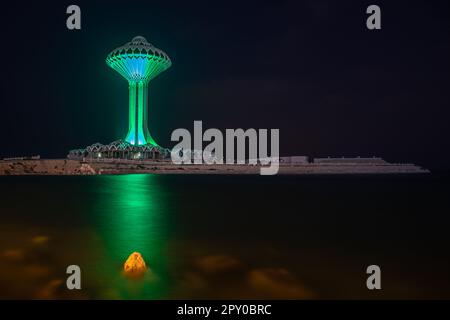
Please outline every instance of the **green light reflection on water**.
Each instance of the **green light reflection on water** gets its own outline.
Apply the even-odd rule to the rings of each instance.
[[[152,175],[115,175],[111,176],[100,176],[101,183],[97,186],[101,189],[96,192],[98,196],[95,207],[95,217],[98,234],[105,251],[95,267],[95,272],[103,282],[102,287],[107,287],[112,298],[131,299],[153,299],[162,298],[167,295],[168,283],[167,241],[168,239],[167,226],[165,218],[166,209],[162,190],[158,176]],[[123,264],[129,255],[135,251],[140,252],[150,270],[144,278],[139,280],[130,280],[125,278],[122,273]],[[100,298],[110,298],[104,294],[100,293]]]

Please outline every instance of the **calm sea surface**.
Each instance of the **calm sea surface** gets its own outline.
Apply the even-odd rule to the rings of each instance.
[[[274,176],[123,175],[119,176],[30,176],[0,177],[0,298],[85,298],[108,299],[215,298],[286,298],[295,299],[324,298],[450,298],[450,178],[442,175],[414,176]],[[145,277],[138,280],[127,279],[122,272],[123,263],[134,250],[141,253],[150,269]],[[382,272],[382,291],[370,292],[366,289],[366,267],[372,264],[380,265]],[[81,266],[82,290],[66,290],[66,267],[73,264]]]

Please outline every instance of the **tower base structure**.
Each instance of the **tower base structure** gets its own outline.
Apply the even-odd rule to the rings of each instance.
[[[92,160],[105,160],[105,161],[117,159],[130,160],[170,160],[170,150],[165,148],[149,144],[141,145],[139,146],[133,145],[124,140],[118,140],[106,145],[98,143],[89,146],[83,149],[75,149],[70,151],[68,155],[68,159],[77,160],[89,159]]]

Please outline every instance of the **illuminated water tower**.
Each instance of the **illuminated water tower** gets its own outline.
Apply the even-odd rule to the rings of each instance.
[[[129,128],[125,140],[133,145],[149,145],[158,146],[150,134],[148,127],[148,100],[147,96],[148,90],[148,82],[167,69],[171,66],[171,61],[166,53],[150,44],[144,37],[136,36],[128,43],[112,51],[106,58],[106,63],[112,68],[122,75],[129,82]]]

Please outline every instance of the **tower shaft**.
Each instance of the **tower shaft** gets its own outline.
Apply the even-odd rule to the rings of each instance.
[[[136,145],[143,145],[150,144],[156,146],[158,146],[150,134],[148,127],[148,100],[147,96],[148,92],[148,81],[129,81],[129,129],[125,140],[131,144]]]

